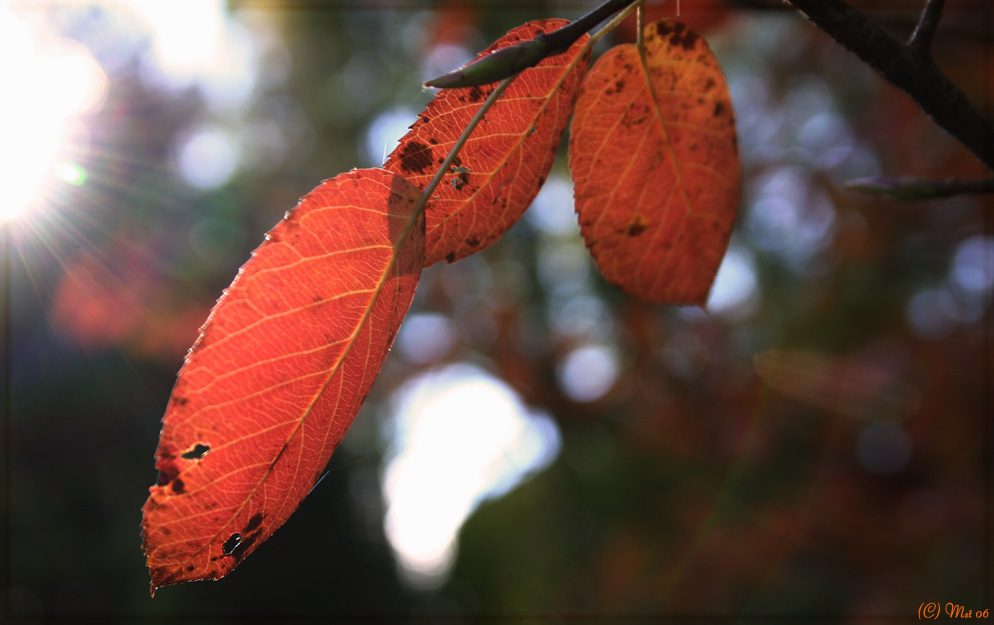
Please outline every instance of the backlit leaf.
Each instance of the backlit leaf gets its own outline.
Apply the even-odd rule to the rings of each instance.
[[[677,304],[703,304],[726,249],[736,213],[740,190],[740,169],[733,108],[723,74],[705,41],[678,21],[664,20],[646,26],[644,58],[634,43],[617,46],[604,53],[586,77],[577,98],[570,145],[570,165],[574,183],[575,206],[584,240],[606,279],[644,300]]]
[[[444,260],[452,262],[487,247],[502,235],[517,221],[533,200],[551,167],[559,141],[568,121],[578,83],[588,65],[587,59],[576,59],[582,46],[590,37],[584,35],[564,54],[547,58],[536,66],[522,72],[500,97],[473,133],[426,207],[425,266]],[[468,123],[477,112],[494,87],[490,86],[449,89],[438,92],[383,166],[406,177],[419,188],[425,188]],[[547,19],[528,23],[512,30],[484,51],[479,56],[556,29],[569,22],[561,19]]]
[[[398,328],[411,303],[423,262],[423,219],[412,212],[420,191],[401,177],[381,169],[352,171],[327,181],[303,198],[269,234],[216,304],[180,372],[165,415],[156,458],[159,477],[143,509],[143,538],[153,589],[182,581],[222,578],[284,523],[315,483],[351,423],[383,363]]]

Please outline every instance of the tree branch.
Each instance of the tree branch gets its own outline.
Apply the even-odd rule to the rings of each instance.
[[[927,0],[919,21],[909,41],[908,45],[920,59],[930,58],[931,54],[931,46],[934,34],[940,21],[945,0]]]
[[[932,60],[930,55],[918,56],[910,46],[899,43],[874,24],[863,14],[842,0],[785,0],[838,42],[876,70],[887,80],[904,91],[940,126],[966,147],[990,169],[994,170],[994,128],[973,106],[963,92],[951,82]],[[925,26],[918,28],[926,42],[930,39],[941,8],[941,2],[929,2],[922,17]]]
[[[495,51],[488,55],[472,61],[463,66],[444,75],[425,82],[424,86],[440,88],[455,88],[476,86],[490,83],[518,73],[537,64],[546,58],[566,52],[576,40],[615,13],[635,4],[638,0],[607,0],[585,15],[550,33],[539,34],[532,40],[526,41]]]
[[[966,180],[935,180],[904,176],[875,176],[866,178],[861,178],[848,181],[845,185],[851,189],[877,195],[884,195],[900,201],[914,201],[947,197],[963,194],[985,194],[994,193],[994,178]]]

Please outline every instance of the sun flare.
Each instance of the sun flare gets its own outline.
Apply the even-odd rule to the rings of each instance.
[[[16,219],[31,208],[42,208],[51,186],[62,183],[78,185],[85,181],[85,171],[73,160],[82,157],[81,144],[85,144],[85,129],[79,117],[97,109],[103,101],[107,87],[107,76],[84,46],[56,36],[37,21],[14,13],[7,5],[0,5],[0,39],[5,62],[0,65],[0,85],[4,94],[0,120],[0,144],[2,151],[0,166],[0,223]]]

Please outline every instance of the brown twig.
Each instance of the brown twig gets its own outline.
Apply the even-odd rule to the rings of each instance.
[[[911,45],[902,44],[884,32],[863,14],[842,0],[785,0],[838,42],[876,70],[887,80],[904,91],[940,126],[966,147],[990,169],[994,171],[994,128],[970,102],[963,92],[951,82],[932,60],[930,54],[923,57],[915,53]],[[929,42],[941,8],[941,2],[929,2],[920,24],[919,48]]]
[[[940,21],[945,0],[927,0],[919,21],[909,41],[908,45],[920,59],[931,58],[931,46],[934,35]]]
[[[962,179],[936,180],[904,176],[876,176],[856,179],[847,182],[846,186],[851,189],[877,195],[884,195],[900,201],[914,201],[941,198],[964,194],[987,194],[994,193],[994,178],[961,180]]]

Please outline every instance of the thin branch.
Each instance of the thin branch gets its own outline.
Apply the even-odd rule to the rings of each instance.
[[[536,65],[545,58],[566,52],[576,40],[612,15],[634,4],[637,0],[607,0],[585,15],[554,31],[537,35],[534,39],[526,41],[495,51],[488,55],[472,61],[444,75],[425,82],[424,86],[442,88],[456,88],[477,86],[492,83]]]
[[[967,148],[990,169],[994,171],[994,128],[973,106],[963,92],[953,84],[929,56],[923,59],[916,55],[910,47],[895,40],[870,21],[867,17],[842,0],[784,0],[808,17],[812,22],[910,96],[926,114]],[[934,4],[929,15],[936,13]]]
[[[846,187],[867,193],[887,196],[900,201],[914,201],[947,197],[963,194],[987,194],[994,193],[994,178],[986,179],[956,180],[935,180],[904,176],[876,176],[851,180],[846,183]]]
[[[930,58],[932,41],[942,15],[945,0],[927,0],[919,21],[909,41],[908,45],[920,59]]]

